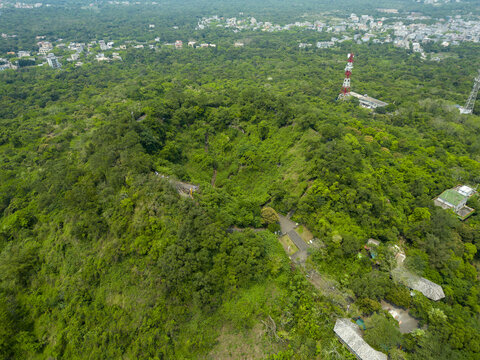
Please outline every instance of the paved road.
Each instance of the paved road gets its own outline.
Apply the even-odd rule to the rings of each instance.
[[[307,250],[307,246],[305,242],[303,240],[298,234],[295,230],[290,230],[288,233],[288,234],[290,238],[294,243],[300,251],[305,251]]]
[[[291,220],[285,216],[278,214],[279,218],[279,221],[282,233],[287,233],[292,230],[296,227],[296,223]]]

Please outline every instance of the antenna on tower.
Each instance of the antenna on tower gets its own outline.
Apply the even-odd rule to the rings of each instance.
[[[467,101],[465,106],[459,108],[461,114],[472,114],[475,103],[480,86],[480,69],[479,71],[479,75],[474,79],[474,83],[473,88]]]
[[[354,54],[350,53],[348,55],[348,60],[347,64],[345,68],[345,77],[342,88],[341,92],[338,97],[338,99],[340,99],[344,100],[350,96],[350,79],[352,72],[353,68]]]

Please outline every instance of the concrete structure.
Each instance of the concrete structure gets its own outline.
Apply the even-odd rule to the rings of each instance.
[[[60,63],[56,57],[53,53],[49,53],[47,56],[47,59],[48,65],[54,69],[62,68]]]
[[[300,251],[306,251],[307,249],[307,245],[303,240],[298,234],[295,230],[290,230],[287,234],[292,241],[297,247]]]
[[[110,59],[103,54],[105,53],[100,53],[96,54],[96,60],[99,61],[109,61]]]
[[[9,63],[5,64],[0,65],[0,71],[7,70],[7,69],[11,69],[13,68],[11,64]]]
[[[175,48],[178,49],[179,49],[183,48],[183,42],[181,40],[177,40],[175,43]]]
[[[30,52],[28,51],[19,51],[18,53],[18,57],[20,58],[24,57],[28,57],[30,56]]]
[[[387,360],[387,355],[374,349],[364,341],[360,330],[358,326],[347,318],[338,319],[334,327],[334,331],[342,343],[346,345],[349,350],[360,360]]]
[[[53,46],[50,42],[46,41],[43,41],[38,43],[39,47],[39,54],[43,55],[47,55],[53,48]]]
[[[360,105],[363,107],[371,109],[375,109],[380,107],[384,107],[388,105],[389,104],[384,102],[368,96],[369,95],[361,95],[353,91],[349,93],[354,97],[358,99],[359,99]]]
[[[475,103],[479,89],[480,89],[480,72],[479,70],[479,74],[474,80],[474,85],[470,95],[467,101],[465,106],[459,109],[461,114],[472,114]]]
[[[474,189],[468,186],[464,185],[459,185],[454,188],[446,190],[436,198],[434,200],[435,205],[443,208],[444,209],[451,209],[462,219],[464,219],[473,213],[475,210],[467,206],[466,207],[467,200],[477,192]]]

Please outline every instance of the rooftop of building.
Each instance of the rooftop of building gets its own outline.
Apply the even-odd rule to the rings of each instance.
[[[350,94],[361,101],[363,101],[371,103],[377,106],[378,107],[383,107],[388,105],[388,103],[386,103],[377,99],[371,97],[365,94],[366,95],[362,95],[352,91],[351,90]]]
[[[410,272],[401,266],[391,271],[392,277],[396,280],[402,283],[412,289],[421,292],[423,295],[432,300],[437,301],[445,297],[443,289],[441,286],[429,280],[422,277],[416,275]]]
[[[443,193],[439,195],[439,199],[440,199],[449,203],[455,206],[459,205],[465,198],[467,196],[460,194],[457,190],[453,189],[448,189],[443,192]]]
[[[350,351],[361,360],[387,360],[387,355],[374,349],[369,345],[365,341],[362,336],[358,325],[354,323],[347,318],[343,318],[337,320],[334,327],[334,331],[341,341],[346,344]]]

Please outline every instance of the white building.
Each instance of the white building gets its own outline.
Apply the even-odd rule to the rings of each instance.
[[[53,53],[49,53],[47,56],[47,62],[48,64],[51,68],[56,69],[61,68],[61,64],[60,63],[56,57]]]
[[[99,61],[109,61],[110,59],[103,54],[105,53],[100,53],[96,55],[96,60]]]
[[[18,51],[18,57],[20,58],[24,57],[28,57],[30,56],[30,52],[28,51]]]
[[[46,41],[42,41],[37,44],[39,47],[39,52],[41,55],[45,55],[49,53],[53,48],[52,44],[50,42]]]
[[[465,185],[461,185],[463,186],[458,186],[452,189],[446,190],[434,200],[436,205],[446,209],[449,208],[458,211],[465,206],[469,198],[474,194],[475,194],[475,190]]]
[[[353,97],[358,98],[361,106],[370,109],[374,109],[387,106],[389,104],[384,102],[368,96],[367,94],[363,95],[361,95],[355,92],[351,91],[350,93]]]

